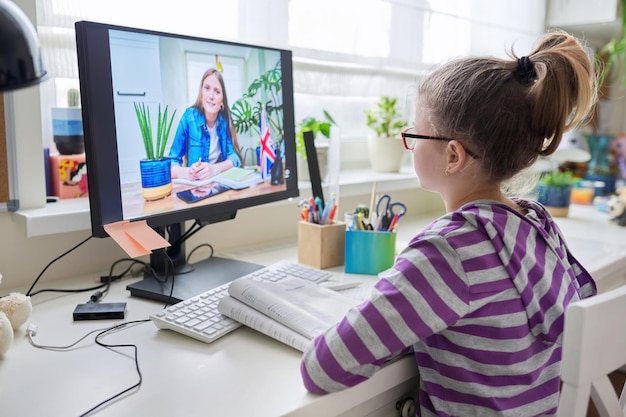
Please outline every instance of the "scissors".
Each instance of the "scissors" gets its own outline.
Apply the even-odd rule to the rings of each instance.
[[[406,213],[407,209],[405,204],[400,202],[392,202],[390,195],[384,194],[377,199],[376,208],[376,212],[377,218],[375,230],[390,230],[390,225],[395,225],[398,219]]]

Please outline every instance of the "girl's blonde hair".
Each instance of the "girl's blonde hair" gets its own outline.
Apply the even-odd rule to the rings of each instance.
[[[562,31],[545,33],[529,56],[517,57],[512,50],[509,59],[486,57],[461,58],[444,64],[429,75],[420,86],[419,96],[420,110],[426,112],[434,133],[439,136],[456,139],[476,153],[485,173],[491,181],[502,182],[509,179],[535,162],[539,156],[546,156],[555,152],[560,143],[563,133],[584,121],[596,101],[597,87],[597,75],[592,61],[579,41],[574,37]]]

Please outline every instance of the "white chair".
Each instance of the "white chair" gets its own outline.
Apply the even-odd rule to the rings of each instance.
[[[626,417],[626,384],[618,398],[610,381],[608,375],[626,364],[626,324],[622,321],[626,316],[626,285],[611,291],[571,304],[566,311],[563,344],[562,371],[562,388],[557,417],[586,417],[590,397],[602,417]]]

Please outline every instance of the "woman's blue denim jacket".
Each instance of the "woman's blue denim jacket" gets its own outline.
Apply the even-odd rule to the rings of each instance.
[[[187,166],[199,161],[208,162],[210,143],[210,136],[206,124],[205,116],[194,107],[188,107],[179,122],[169,155],[172,160],[172,164],[182,165],[184,156],[187,155]],[[235,167],[241,166],[241,160],[239,156],[235,151],[227,122],[221,113],[218,113],[216,125],[216,130],[220,152],[219,162],[230,159]]]

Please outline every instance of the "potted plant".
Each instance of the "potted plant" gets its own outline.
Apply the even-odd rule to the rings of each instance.
[[[161,108],[159,104],[157,117],[156,134],[153,138],[152,125],[149,108],[143,103],[134,102],[134,106],[146,154],[146,158],[140,160],[140,168],[142,188],[142,194],[145,200],[150,201],[166,197],[171,194],[172,187],[171,178],[171,160],[164,157],[165,149],[176,111],[168,118],[168,109],[167,105],[162,113]]]
[[[397,99],[392,97],[383,96],[378,101],[375,108],[365,110],[366,118],[366,125],[374,131],[376,135],[368,137],[368,148],[372,170],[380,172],[399,172],[404,155],[406,154],[400,134],[406,123],[397,109]]]
[[[621,19],[620,32],[618,38],[613,38],[602,47],[598,51],[596,55],[596,62],[600,69],[600,83],[604,82],[611,72],[612,68],[616,65],[620,66],[626,63],[626,0],[620,0],[621,8]],[[612,74],[616,77],[617,77],[617,74]]]
[[[572,187],[576,180],[574,174],[570,171],[562,171],[557,169],[543,174],[540,179],[538,185],[538,195],[537,200],[555,217],[568,217]]]
[[[283,120],[283,107],[281,91],[282,87],[282,74],[280,59],[273,67],[251,82],[243,96],[234,102],[230,109],[235,129],[238,134],[250,132],[260,136],[260,127],[263,114],[265,114],[266,122],[270,129],[274,149],[279,152],[284,137]],[[260,148],[257,146],[256,150],[258,162]],[[246,150],[242,148],[242,154],[247,154]]]
[[[84,152],[84,144],[82,116],[79,100],[79,91],[75,88],[70,88],[67,93],[67,107],[52,107],[53,140],[60,155],[67,155],[80,154]]]
[[[320,169],[320,175],[323,180],[326,176],[328,161],[328,153],[330,145],[328,140],[318,140],[318,134],[327,139],[330,139],[331,126],[336,124],[334,120],[326,110],[323,110],[324,120],[320,120],[314,117],[306,117],[299,122],[296,127],[296,137],[295,135],[298,170],[298,175],[300,180],[309,180],[308,169],[306,163],[307,157],[304,140],[304,132],[311,131],[315,140],[317,157]]]

